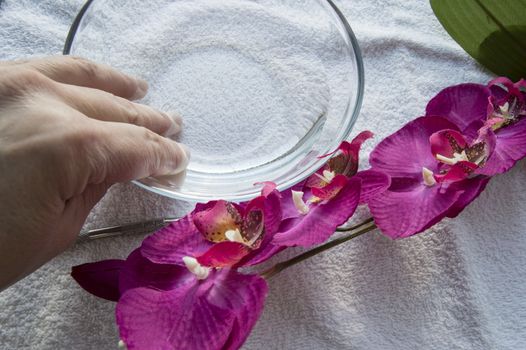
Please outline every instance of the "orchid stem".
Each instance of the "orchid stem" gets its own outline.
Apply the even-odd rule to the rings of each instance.
[[[360,223],[355,225],[348,228],[342,227],[338,227],[336,230],[336,232],[347,232],[355,230],[363,226],[368,223],[373,222],[374,219],[372,217]]]
[[[319,246],[290,259],[277,264],[260,274],[264,278],[268,280],[285,269],[312,257],[316,255],[341,244],[377,228],[372,218],[370,218],[360,224],[344,230],[350,232],[348,235],[334,239]]]

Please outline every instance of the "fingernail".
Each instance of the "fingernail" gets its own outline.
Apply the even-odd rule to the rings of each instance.
[[[162,112],[163,115],[170,119],[172,123],[170,125],[169,129],[165,132],[165,136],[170,137],[177,135],[181,130],[182,128],[182,118],[179,114],[175,112],[171,112],[167,113]]]
[[[173,171],[172,175],[173,174],[177,174],[186,169],[189,163],[191,155],[190,150],[186,145],[180,143],[176,143],[182,151],[183,155]]]
[[[183,185],[184,181],[186,177],[186,171],[182,171],[178,173],[173,175],[169,175],[157,176],[156,179],[160,181],[162,184],[177,188]]]
[[[186,155],[186,157],[189,161],[191,157],[191,152],[188,146],[184,144],[179,144],[180,146],[183,150]]]
[[[137,100],[143,98],[146,94],[148,90],[148,84],[145,80],[138,78],[136,78],[137,88],[134,95],[132,96],[132,100]]]

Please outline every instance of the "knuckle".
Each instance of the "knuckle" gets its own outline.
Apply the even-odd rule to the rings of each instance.
[[[143,124],[146,122],[146,121],[138,107],[133,103],[129,101],[123,99],[124,101],[126,111],[127,121],[131,124],[133,124],[143,126],[148,126]]]
[[[145,140],[150,146],[155,147],[161,147],[162,145],[162,141],[159,135],[150,130],[145,127],[141,126],[141,131]]]
[[[89,61],[89,60],[79,56],[71,55],[67,55],[69,56],[60,56],[67,60],[69,60],[73,62],[84,62]]]
[[[78,68],[88,79],[93,80],[97,78],[102,76],[103,74],[102,70],[99,65],[91,61],[90,61],[83,59],[76,59],[76,61],[75,62]]]
[[[159,112],[149,106],[139,104],[123,99],[128,107],[128,119],[130,123],[147,128],[157,133],[164,133],[168,131],[171,127],[174,122],[170,117]]]
[[[156,169],[160,167],[162,160],[165,146],[161,137],[155,133],[150,130],[143,127],[142,130],[144,136],[145,144],[147,145],[148,153],[149,153],[148,157],[151,161],[150,165]]]
[[[85,154],[89,153],[90,149],[98,146],[101,140],[102,136],[100,132],[91,128],[83,128],[69,131],[65,137],[64,136],[64,141],[74,153],[76,155],[81,154]]]
[[[17,75],[17,80],[23,85],[25,85],[30,86],[28,85],[42,84],[46,82],[47,80],[45,76],[39,72],[35,70],[29,69],[22,69]]]
[[[161,164],[161,157],[160,155],[162,151],[162,143],[159,136],[153,132],[149,130],[144,127],[140,127],[139,133],[143,145],[144,155],[142,158],[150,173],[154,173],[158,169]]]
[[[77,56],[61,56],[61,59],[65,60],[66,62],[71,64],[74,65],[82,65],[91,63],[93,62],[85,58]]]
[[[68,153],[66,157],[76,163],[82,163],[85,173],[89,173],[94,177],[90,180],[95,183],[101,183],[105,178],[107,173],[106,164],[106,159],[107,153],[105,150],[104,142],[105,136],[103,132],[93,128],[85,128],[81,130],[70,131],[63,142],[68,145]],[[79,162],[80,158],[84,161]]]
[[[41,89],[42,90],[49,90],[51,85],[49,79],[35,70],[23,68],[25,69],[17,69],[13,71],[6,71],[1,83],[0,86],[0,93],[2,97],[18,97],[32,91]]]
[[[158,115],[157,119],[161,128],[163,133],[166,133],[172,131],[175,126],[176,128],[174,119],[167,115],[162,113],[156,112],[156,115]],[[169,135],[172,136],[174,135]]]

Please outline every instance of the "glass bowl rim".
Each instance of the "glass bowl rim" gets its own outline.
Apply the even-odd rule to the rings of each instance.
[[[342,135],[342,141],[346,140],[349,136],[359,115],[363,99],[364,89],[364,69],[362,56],[358,41],[347,20],[341,11],[332,0],[316,0],[328,4],[333,11],[344,28],[352,46],[352,53],[356,61],[357,73],[357,83],[358,89],[354,105],[350,113],[350,103],[347,107],[345,114],[353,113],[350,117],[350,121]],[[216,196],[203,196],[168,190],[143,183],[142,180],[134,180],[132,183],[151,192],[170,198],[193,202],[201,202],[221,199],[241,202],[242,201],[249,200],[259,195],[260,189],[255,185],[253,192],[248,193],[227,195],[223,195],[219,198]],[[87,0],[79,11],[71,25],[66,38],[63,49],[63,55],[69,55],[78,30],[83,19],[90,6],[94,0]],[[318,159],[309,167],[310,171],[304,171],[299,174],[292,176],[281,183],[277,184],[277,189],[281,191],[291,187],[313,174],[317,169],[321,167],[325,161],[324,159]]]

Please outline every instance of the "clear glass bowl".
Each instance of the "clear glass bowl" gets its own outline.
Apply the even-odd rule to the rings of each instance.
[[[161,0],[155,1],[131,0],[94,0],[86,3],[72,25],[63,53],[81,56],[111,65],[148,81],[150,85],[149,93],[141,102],[165,111],[176,110],[184,117],[184,130],[179,139],[192,150],[192,158],[184,176],[136,180],[137,185],[165,196],[192,201],[206,201],[219,198],[235,201],[247,200],[258,195],[261,188],[254,183],[273,180],[280,189],[288,188],[313,173],[325,161],[318,157],[335,149],[341,141],[347,138],[358,115],[363,92],[363,67],[357,42],[347,21],[331,0]]]

